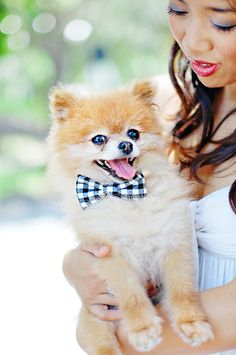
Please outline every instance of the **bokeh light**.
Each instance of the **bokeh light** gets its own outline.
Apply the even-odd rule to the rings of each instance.
[[[21,17],[17,15],[7,15],[9,16],[5,16],[0,23],[0,30],[5,34],[10,35],[16,33],[21,28],[22,22]]]
[[[92,33],[93,29],[93,27],[90,22],[87,21],[83,19],[75,19],[67,23],[67,24],[64,29],[64,37],[68,40],[73,42],[77,42],[84,41],[89,38]]]
[[[41,13],[35,17],[33,21],[32,26],[35,32],[42,33],[48,33],[52,31],[56,25],[56,17],[53,15],[49,13]]]
[[[9,36],[7,41],[9,49],[16,51],[19,50],[25,49],[29,45],[31,40],[30,35],[31,34],[27,31],[25,31],[21,30],[14,34]]]

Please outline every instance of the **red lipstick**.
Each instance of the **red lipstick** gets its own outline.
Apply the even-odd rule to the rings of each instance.
[[[220,64],[213,63],[202,61],[197,60],[193,59],[190,59],[190,64],[193,71],[198,75],[202,77],[206,77],[212,75],[220,68]]]

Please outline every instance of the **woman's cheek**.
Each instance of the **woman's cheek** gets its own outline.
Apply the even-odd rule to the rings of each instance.
[[[171,30],[172,35],[177,42],[180,43],[181,37],[181,26],[179,26],[178,22],[174,19],[173,18],[169,18],[168,20],[169,24],[170,32]]]

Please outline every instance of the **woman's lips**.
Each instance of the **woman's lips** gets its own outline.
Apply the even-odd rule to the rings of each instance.
[[[206,77],[212,75],[220,68],[220,64],[213,63],[190,59],[190,63],[191,67],[196,74],[202,77]]]

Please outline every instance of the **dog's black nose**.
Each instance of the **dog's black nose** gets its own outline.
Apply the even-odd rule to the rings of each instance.
[[[118,150],[119,149],[124,153],[122,154],[129,155],[133,150],[133,144],[131,142],[127,141],[122,141],[124,142],[120,142],[118,146]]]

